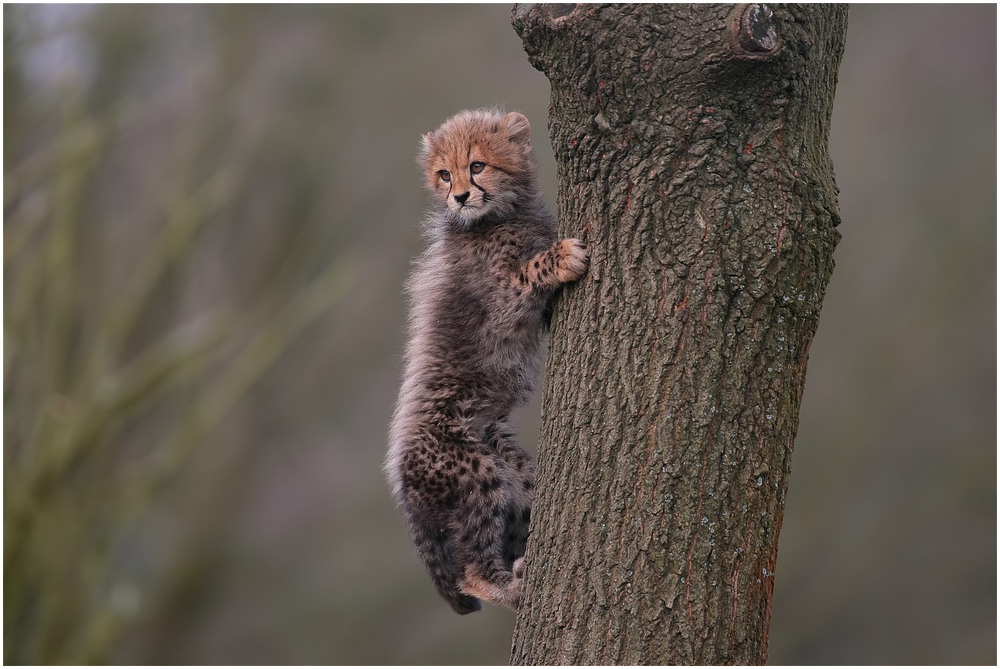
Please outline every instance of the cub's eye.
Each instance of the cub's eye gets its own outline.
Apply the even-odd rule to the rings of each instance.
[[[479,162],[477,161],[470,164],[470,170],[472,174],[480,174],[484,170],[485,166],[484,162]]]
[[[441,180],[445,182],[450,182],[451,178],[450,172],[447,170],[439,170],[438,174]]]

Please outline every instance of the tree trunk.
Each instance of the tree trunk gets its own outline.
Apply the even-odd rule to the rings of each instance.
[[[589,276],[565,292],[554,311],[524,599],[516,623],[511,661],[518,664],[753,664],[765,661],[779,535],[808,356],[839,237],[836,191],[827,143],[837,72],[847,30],[845,6],[695,5],[520,5],[512,19],[531,61],[551,82],[550,132],[559,170],[559,211],[563,234],[584,238],[593,253]]]

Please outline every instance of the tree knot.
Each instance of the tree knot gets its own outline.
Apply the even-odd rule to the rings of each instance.
[[[773,55],[781,47],[773,12],[767,4],[738,4],[731,13],[729,26],[732,38],[732,47],[739,57],[751,59],[766,59]]]

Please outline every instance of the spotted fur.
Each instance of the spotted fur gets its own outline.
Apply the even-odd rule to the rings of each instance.
[[[387,478],[408,522],[410,535],[439,592],[459,614],[479,610],[481,600],[515,609],[519,606],[535,470],[531,456],[515,442],[507,421],[512,408],[525,402],[537,376],[552,296],[562,285],[582,277],[589,264],[588,251],[580,239],[557,239],[556,221],[543,204],[537,188],[528,121],[522,114],[482,110],[461,112],[424,137],[419,160],[436,203],[428,219],[429,247],[420,257],[408,284],[411,310],[403,380],[391,429],[386,465]]]

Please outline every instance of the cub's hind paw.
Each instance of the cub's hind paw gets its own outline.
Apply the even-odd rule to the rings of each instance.
[[[566,238],[561,241],[558,248],[558,254],[556,274],[559,281],[567,283],[577,280],[585,274],[589,266],[590,259],[588,247],[581,240],[574,238]]]
[[[493,604],[517,610],[521,599],[521,593],[523,581],[522,575],[524,571],[523,558],[519,558],[514,564],[511,572],[501,572],[497,574],[499,582],[490,581],[478,575],[478,570],[470,564],[466,569],[466,577],[459,582],[460,591],[465,594]]]
[[[515,579],[520,579],[524,577],[525,571],[525,561],[524,556],[516,559],[513,563],[512,568],[512,573]]]

